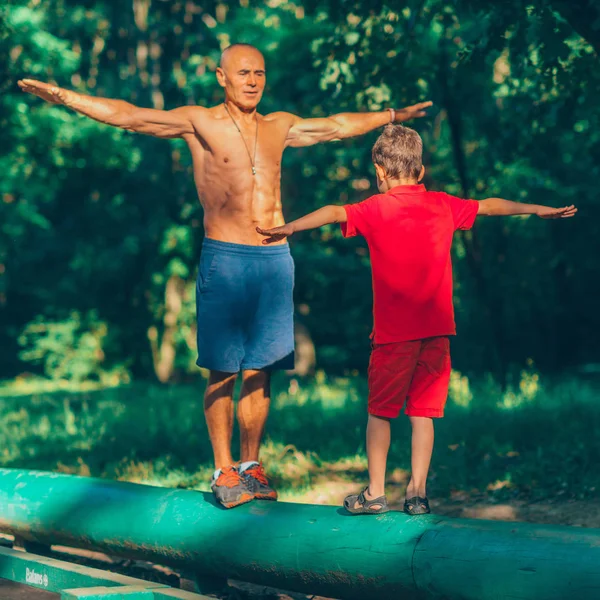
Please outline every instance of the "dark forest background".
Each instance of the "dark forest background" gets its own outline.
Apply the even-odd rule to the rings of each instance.
[[[260,112],[284,110],[307,116],[398,107],[431,98],[436,105],[430,117],[413,123],[424,138],[428,187],[471,198],[498,196],[525,202],[579,206],[579,216],[568,222],[545,222],[534,217],[479,220],[473,231],[457,236],[454,253],[458,337],[453,347],[455,367],[471,375],[490,373],[499,382],[529,364],[544,373],[591,369],[600,361],[598,296],[600,120],[600,10],[597,3],[535,0],[492,3],[473,0],[413,0],[401,3],[337,1],[215,3],[210,1],[13,0],[0,9],[0,375],[7,380],[27,371],[62,380],[127,381],[131,379],[184,380],[195,374],[194,283],[203,234],[201,209],[195,194],[187,150],[183,144],[138,136],[104,126],[21,93],[15,82],[27,76],[95,95],[125,99],[139,105],[167,109],[187,104],[213,105],[223,100],[214,73],[221,49],[236,40],[256,44],[267,56],[268,84]],[[296,264],[296,306],[301,347],[316,350],[316,368],[338,375],[366,368],[371,317],[370,265],[364,241],[344,241],[335,227],[301,235],[291,241]],[[358,139],[286,151],[283,176],[284,213],[289,220],[327,203],[358,202],[376,191],[369,153],[375,133]]]

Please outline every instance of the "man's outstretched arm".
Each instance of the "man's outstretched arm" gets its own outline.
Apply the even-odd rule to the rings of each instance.
[[[63,105],[97,121],[127,130],[163,138],[175,138],[194,133],[194,129],[191,119],[191,114],[197,107],[183,107],[168,111],[140,108],[125,101],[112,99],[98,98],[82,94],[53,85],[29,79],[25,79],[18,82],[19,87],[24,91],[37,96],[51,103]]]
[[[578,209],[573,205],[560,208],[555,208],[541,205],[520,203],[498,198],[489,198],[479,202],[478,211],[477,215],[488,216],[505,216],[533,214],[545,219],[569,218],[574,216]]]
[[[393,111],[387,110],[379,112],[353,113],[343,113],[324,118],[314,118],[304,119],[294,116],[292,124],[287,136],[286,145],[294,147],[310,146],[321,142],[334,141],[361,135],[388,124],[393,121],[398,123],[427,115],[425,109],[431,106],[432,102],[424,102],[415,105]]]
[[[262,243],[266,245],[282,240],[296,232],[301,231],[318,228],[327,224],[347,222],[347,214],[343,206],[332,205],[328,205],[282,226],[266,230],[258,227],[257,226],[256,231],[267,238]]]

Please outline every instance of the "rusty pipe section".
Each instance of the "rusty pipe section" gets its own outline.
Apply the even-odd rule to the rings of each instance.
[[[558,600],[568,596],[600,597],[600,530],[443,518],[438,516],[410,517],[394,511],[380,516],[350,516],[339,507],[258,501],[227,511],[214,504],[212,496],[200,492],[33,471],[0,469],[0,530],[40,544],[59,544],[185,568],[207,577],[232,578],[275,587],[338,598],[385,599],[436,598],[479,600],[526,599]]]

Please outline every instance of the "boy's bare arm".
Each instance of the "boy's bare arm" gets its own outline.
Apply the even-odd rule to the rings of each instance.
[[[191,118],[193,111],[198,111],[201,107],[182,107],[169,111],[140,108],[125,101],[94,97],[82,94],[53,85],[29,79],[25,79],[18,82],[19,87],[24,91],[37,96],[51,103],[63,105],[97,121],[120,128],[161,138],[175,138],[194,133],[194,129]]]
[[[346,222],[347,218],[346,212],[343,206],[328,205],[282,226],[266,230],[258,227],[256,228],[257,232],[266,237],[263,241],[265,245],[280,241],[296,232],[320,227],[327,224]]]
[[[394,122],[402,122],[427,115],[425,109],[433,104],[428,101],[404,108],[391,111],[356,113],[343,113],[323,118],[311,118],[305,119],[290,115],[293,119],[286,141],[286,146],[299,147],[310,146],[321,142],[334,141],[361,135],[388,124],[389,124],[393,113],[395,117]]]
[[[487,216],[505,216],[533,214],[545,219],[569,218],[574,216],[578,209],[573,205],[560,208],[555,208],[541,205],[520,203],[498,198],[489,198],[479,202],[478,215]]]

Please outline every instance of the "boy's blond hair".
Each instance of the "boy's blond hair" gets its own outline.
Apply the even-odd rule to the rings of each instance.
[[[388,124],[374,145],[372,152],[372,159],[374,163],[384,168],[388,176],[393,179],[414,178],[418,179],[422,168],[422,140],[418,133],[410,128],[400,125]]]

